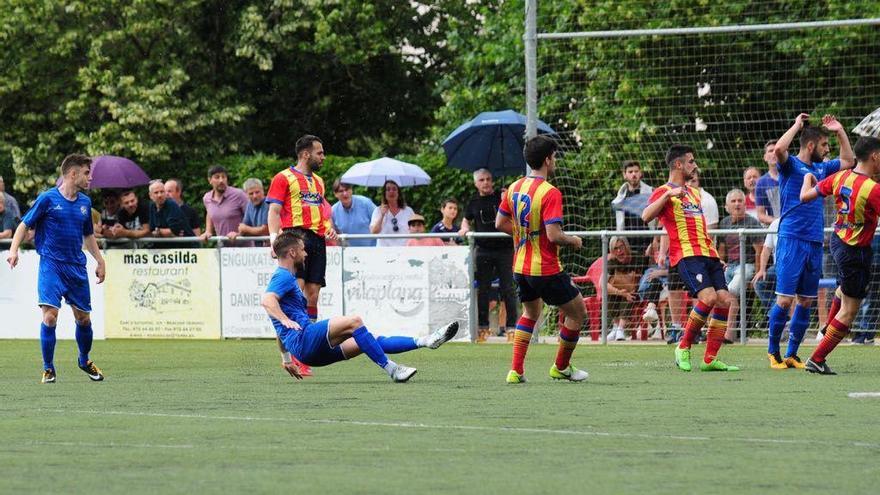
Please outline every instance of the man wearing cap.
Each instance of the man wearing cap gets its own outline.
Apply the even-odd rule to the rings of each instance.
[[[424,217],[419,214],[413,214],[408,221],[410,233],[418,234],[425,233],[426,227],[426,222]],[[407,241],[406,246],[439,246],[441,247],[445,245],[440,238],[412,238]]]

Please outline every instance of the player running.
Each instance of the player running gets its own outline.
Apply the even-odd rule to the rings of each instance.
[[[835,234],[831,238],[831,252],[836,263],[838,286],[834,297],[841,302],[829,314],[827,326],[822,340],[804,366],[807,372],[828,375],[836,375],[826,362],[826,357],[849,332],[849,328],[860,307],[862,300],[866,297],[871,277],[872,250],[871,243],[874,237],[880,213],[880,185],[871,178],[880,174],[880,140],[872,137],[862,137],[857,142],[854,150],[858,163],[855,169],[838,172],[816,183],[816,177],[809,173],[804,176],[799,199],[805,203],[813,201],[819,197],[834,196],[837,213],[834,226]]]
[[[560,329],[558,350],[555,363],[549,370],[550,378],[579,382],[588,379],[588,373],[571,365],[570,359],[579,339],[579,332],[586,316],[581,294],[562,270],[559,254],[559,246],[583,247],[580,237],[565,235],[562,229],[562,193],[546,180],[555,172],[557,143],[549,136],[539,135],[528,140],[524,148],[525,159],[533,173],[514,182],[503,195],[495,221],[496,230],[512,235],[515,251],[513,265],[514,276],[519,288],[519,298],[523,305],[523,313],[517,322],[514,338],[512,365],[506,379],[507,383],[515,384],[524,383],[524,361],[535,325],[541,314],[544,302],[557,306],[565,317]]]
[[[811,174],[820,181],[842,169],[853,167],[853,153],[846,133],[841,124],[831,115],[824,115],[822,122],[826,129],[836,133],[841,153],[839,160],[823,161],[830,153],[827,133],[819,127],[807,125],[809,114],[801,113],[795,120],[794,124],[777,142],[774,149],[777,159],[780,182],[781,212],[776,253],[776,290],[777,300],[769,312],[768,358],[772,369],[805,368],[797,352],[810,321],[810,309],[818,294],[818,286],[822,271],[824,227],[822,202],[800,203],[800,191],[806,174]],[[788,347],[784,359],[780,353],[780,339],[795,298],[797,303],[794,309],[790,326]],[[788,153],[789,145],[800,131],[800,148],[796,157]],[[835,297],[833,305],[840,306],[840,300]]]
[[[670,169],[668,183],[654,190],[641,217],[647,223],[658,217],[669,238],[670,270],[675,269],[689,292],[690,296],[698,299],[688,318],[682,338],[675,350],[675,364],[683,371],[691,371],[690,352],[691,345],[700,334],[703,326],[708,322],[707,342],[703,360],[700,366],[701,371],[739,371],[738,367],[723,363],[717,357],[725,335],[731,296],[726,285],[723,266],[711,239],[707,233],[705,217],[702,210],[700,191],[686,185],[698,168],[694,156],[694,149],[688,146],[677,144],[670,147],[666,155],[666,162]]]
[[[43,314],[40,336],[44,368],[41,383],[55,383],[56,372],[53,360],[56,340],[56,324],[62,296],[71,307],[76,323],[75,335],[79,351],[78,366],[94,381],[104,380],[103,372],[89,359],[93,338],[90,316],[91,304],[88,277],[86,270],[86,258],[82,250],[83,244],[97,262],[96,275],[99,283],[103,282],[105,274],[105,262],[95,239],[91,217],[91,200],[80,191],[88,188],[91,177],[91,158],[77,154],[70,154],[61,163],[62,185],[40,194],[15,231],[7,260],[12,269],[16,266],[19,258],[18,251],[28,229],[34,229],[36,249],[40,257],[38,281],[38,302]]]
[[[375,337],[367,330],[359,316],[341,316],[315,322],[310,320],[307,308],[307,301],[297,283],[296,270],[301,267],[306,258],[305,244],[302,234],[298,232],[283,232],[274,240],[272,248],[277,258],[278,267],[272,277],[262,301],[262,305],[268,314],[281,342],[301,362],[310,366],[324,366],[352,358],[363,352],[374,362],[386,371],[394,382],[406,382],[416,373],[417,369],[397,364],[389,359],[386,354],[401,353],[424,347],[435,349],[455,336],[458,330],[458,322],[453,322],[427,336],[417,338],[409,337]],[[298,379],[303,377],[298,367],[291,367],[291,375]]]

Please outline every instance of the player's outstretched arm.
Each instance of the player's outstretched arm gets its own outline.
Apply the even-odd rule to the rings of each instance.
[[[647,224],[657,218],[669,199],[674,196],[680,196],[683,194],[683,190],[680,186],[675,188],[668,189],[658,198],[654,201],[648,204],[641,216],[642,220]]]
[[[103,282],[105,277],[106,271],[105,261],[95,238],[94,234],[92,234],[84,237],[84,244],[87,250],[97,262],[96,275],[99,284]]]
[[[7,260],[7,261],[12,269],[18,264],[18,251],[21,243],[24,239],[27,233],[28,228],[24,222],[20,222],[13,235]]]
[[[804,177],[800,194],[800,199],[803,204],[814,200],[819,197],[819,193],[815,186],[817,182],[816,177],[809,173],[804,176]]]
[[[842,124],[832,115],[825,115],[823,118],[823,125],[830,131],[836,134],[840,148],[841,170],[851,168],[855,166],[855,157],[847,134]]]
[[[804,124],[811,117],[806,113],[801,113],[796,118],[792,126],[778,140],[774,148],[774,152],[779,164],[784,164],[788,159],[788,150],[792,142],[802,128]]]

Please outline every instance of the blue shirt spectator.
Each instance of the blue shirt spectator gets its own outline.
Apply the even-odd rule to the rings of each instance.
[[[761,176],[757,182],[755,192],[755,198],[758,220],[765,225],[769,225],[773,220],[779,216],[780,205],[779,184],[779,174],[777,168],[776,157],[774,151],[776,140],[772,140],[765,144],[764,151],[764,160],[768,167],[768,172]]]
[[[7,239],[12,237],[17,227],[19,219],[14,214],[11,210],[6,207],[6,199],[0,194],[0,239]]]
[[[333,192],[338,201],[332,207],[332,221],[337,232],[348,234],[369,234],[371,219],[376,206],[370,199],[360,195],[353,195],[351,185],[342,183],[337,179],[333,185]],[[347,241],[349,246],[358,247],[371,247],[376,245],[376,241],[372,239],[352,239]]]
[[[268,236],[268,222],[269,204],[266,200],[265,191],[262,183],[259,179],[253,178],[249,178],[244,182],[243,187],[248,199],[243,218],[238,228],[237,232],[232,232],[228,234],[231,240],[241,236]],[[264,246],[269,244],[263,241],[259,241],[251,245]]]

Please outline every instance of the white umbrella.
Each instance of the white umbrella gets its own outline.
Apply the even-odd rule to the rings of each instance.
[[[871,137],[880,137],[880,108],[878,108],[865,117],[853,130],[853,132],[862,136]]]
[[[372,161],[357,163],[350,168],[339,180],[344,183],[369,187],[381,187],[389,180],[393,181],[400,187],[416,186],[429,184],[431,180],[430,176],[418,166],[391,158],[383,157]]]

